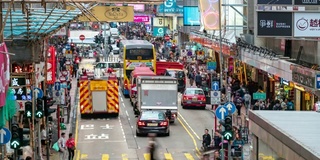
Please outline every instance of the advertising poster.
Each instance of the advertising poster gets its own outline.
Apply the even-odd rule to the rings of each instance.
[[[186,26],[200,26],[200,15],[199,8],[196,6],[184,6],[183,9],[183,25]]]
[[[257,35],[260,36],[285,36],[287,37],[292,36],[292,13],[290,12],[258,12],[257,15]]]
[[[294,13],[294,37],[320,37],[320,22],[319,13],[307,13],[303,12],[305,13]]]
[[[47,53],[48,54],[47,57],[48,57],[47,62],[47,84],[54,84],[56,77],[55,78],[56,70],[56,64],[55,51],[56,53],[55,47],[51,46],[50,46]]]

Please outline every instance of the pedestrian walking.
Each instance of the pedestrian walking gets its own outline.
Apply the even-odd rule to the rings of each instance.
[[[61,136],[58,141],[59,150],[59,154],[60,160],[66,160],[67,149],[66,145],[65,134],[64,132],[60,134],[62,135]]]
[[[66,143],[66,147],[67,145],[69,155],[68,160],[73,160],[75,152],[75,141],[73,137],[73,134],[71,133],[69,133],[69,138]]]
[[[155,135],[153,134],[149,134],[150,139],[149,142],[149,149],[148,147],[150,155],[150,160],[155,160],[156,147],[157,143],[156,145]]]

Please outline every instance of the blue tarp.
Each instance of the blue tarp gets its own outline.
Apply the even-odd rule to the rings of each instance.
[[[16,11],[11,10],[11,19],[10,16],[10,12],[8,15],[4,30],[4,39],[8,39],[12,37],[15,38],[27,38],[28,35],[30,39],[37,38],[37,36],[46,35],[50,34],[63,26],[67,23],[76,19],[76,18],[83,13],[80,10],[74,11],[58,9],[49,9],[45,10],[40,8],[38,9],[30,9],[29,16],[29,20],[27,19],[27,15],[22,13],[22,11],[16,9]],[[7,10],[3,10],[3,19],[6,16]],[[29,26],[29,33],[28,30],[28,24]]]

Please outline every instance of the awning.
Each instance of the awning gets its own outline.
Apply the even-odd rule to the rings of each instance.
[[[74,10],[50,9],[45,10],[41,8],[35,9],[30,9],[28,18],[26,12],[25,14],[20,10],[12,11],[8,15],[4,30],[4,38],[7,39],[13,38],[26,39],[29,37],[29,39],[35,39],[41,36],[46,36],[58,31],[62,27],[71,21],[75,20],[78,16],[82,14],[82,12],[78,10]],[[3,20],[6,16],[7,10],[3,10]],[[29,32],[28,30],[29,27]]]

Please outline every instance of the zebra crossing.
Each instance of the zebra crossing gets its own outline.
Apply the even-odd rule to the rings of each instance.
[[[100,159],[99,156],[95,157],[90,157],[86,154],[80,154],[80,156],[76,159],[79,160],[150,160],[150,154],[148,153],[143,153],[143,155],[129,155],[125,153],[121,154],[102,154]],[[172,153],[163,153],[161,154],[157,154],[157,159],[164,160],[195,160],[200,158],[194,153],[176,153],[178,154]]]

